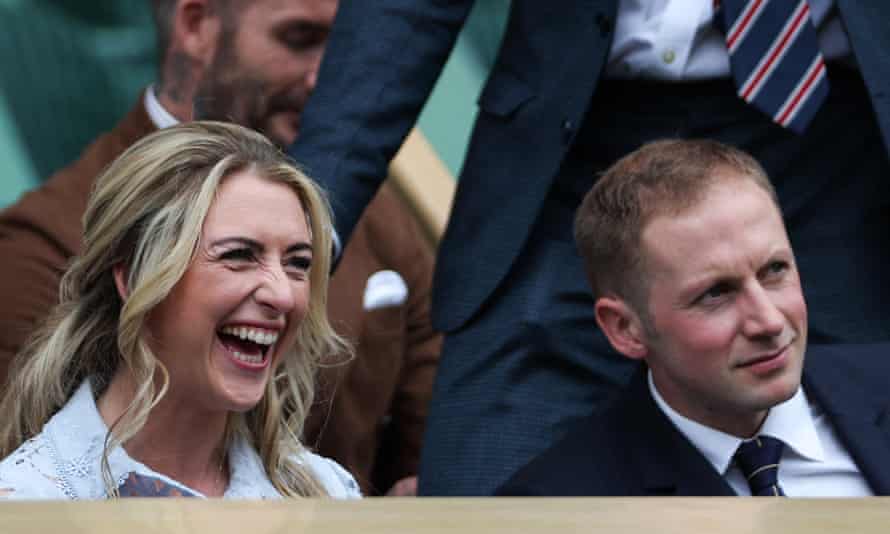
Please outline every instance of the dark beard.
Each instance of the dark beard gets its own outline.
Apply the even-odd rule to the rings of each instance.
[[[290,143],[293,139],[277,139],[273,132],[269,131],[267,121],[274,113],[286,111],[299,112],[303,105],[302,100],[290,94],[270,94],[266,83],[258,77],[252,75],[239,68],[234,72],[229,68],[228,79],[223,79],[214,62],[213,68],[208,73],[198,91],[194,100],[194,119],[199,120],[215,120],[235,123],[258,131],[283,148]]]
[[[194,119],[199,120],[211,120],[231,122],[254,129],[260,128],[260,104],[261,84],[255,81],[239,78],[223,81],[216,71],[210,71],[198,90],[194,100]]]
[[[273,132],[269,131],[267,120],[275,113],[285,111],[300,112],[303,106],[303,99],[291,93],[272,94],[267,83],[259,73],[252,72],[240,62],[231,44],[234,40],[234,36],[222,36],[217,54],[198,88],[193,103],[193,116],[195,120],[212,120],[236,123],[260,132],[282,148],[291,143],[293,139],[277,139]]]

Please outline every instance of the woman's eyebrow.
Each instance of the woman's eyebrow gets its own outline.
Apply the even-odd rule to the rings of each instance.
[[[249,247],[254,250],[261,251],[265,249],[262,243],[253,239],[242,237],[232,236],[234,237],[225,237],[214,241],[210,244],[211,248],[215,248],[231,244],[238,244]],[[285,251],[285,255],[297,252],[307,251],[312,253],[312,247],[311,243],[304,241],[300,241],[290,245]]]
[[[214,248],[230,244],[238,244],[243,245],[255,250],[264,250],[262,243],[252,239],[244,237],[225,237],[211,242],[211,247]]]
[[[311,243],[305,242],[299,242],[289,246],[284,253],[288,254],[296,252],[307,251],[312,253],[312,248]]]

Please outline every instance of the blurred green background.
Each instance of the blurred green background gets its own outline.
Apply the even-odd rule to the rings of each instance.
[[[91,140],[114,125],[133,104],[141,89],[155,77],[155,39],[148,0],[0,0],[0,129],[0,206],[5,206],[58,169],[73,161]],[[420,118],[420,127],[454,176],[459,172],[476,109],[476,99],[497,52],[509,8],[509,0],[479,0]]]

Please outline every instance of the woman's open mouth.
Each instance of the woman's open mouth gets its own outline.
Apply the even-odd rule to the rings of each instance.
[[[221,343],[226,349],[234,363],[243,368],[253,370],[265,368],[268,364],[270,349],[276,342],[279,336],[278,331],[250,326],[234,325],[225,325],[217,333]]]

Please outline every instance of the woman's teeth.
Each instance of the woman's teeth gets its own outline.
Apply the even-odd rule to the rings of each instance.
[[[221,329],[221,333],[237,337],[241,339],[250,341],[260,345],[268,346],[274,344],[278,338],[278,332],[274,331],[256,328],[239,326],[226,326]]]
[[[236,351],[232,351],[232,353],[236,359],[247,363],[254,364],[258,364],[262,363],[263,359],[263,354],[256,355],[252,355],[244,354],[240,352]]]

